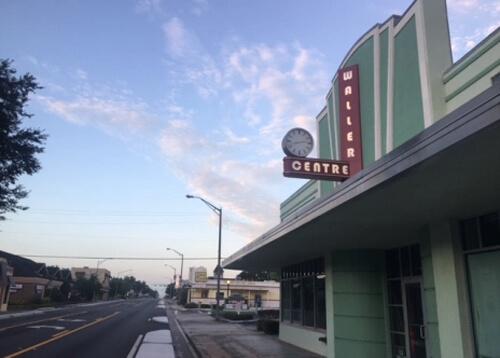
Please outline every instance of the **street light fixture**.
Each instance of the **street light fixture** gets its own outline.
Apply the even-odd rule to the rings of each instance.
[[[226,298],[230,297],[229,296],[229,290],[230,284],[230,280],[227,280],[226,282],[227,286],[226,295],[227,297]]]
[[[218,247],[218,261],[216,269],[217,279],[216,305],[216,320],[219,320],[219,313],[220,293],[219,295],[220,289],[221,273],[222,269],[221,264],[221,235],[222,213],[222,207],[218,208],[214,205],[202,198],[197,196],[190,195],[186,195],[186,198],[191,199],[195,198],[200,200],[206,204],[211,210],[219,216],[219,224]]]
[[[167,250],[173,251],[179,255],[181,256],[181,265],[180,282],[180,286],[182,289],[183,272],[183,267],[184,255],[176,250],[171,248],[167,248]]]

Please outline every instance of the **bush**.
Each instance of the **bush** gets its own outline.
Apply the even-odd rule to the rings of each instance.
[[[258,313],[259,318],[266,319],[279,319],[279,313],[281,312],[277,309],[267,309],[265,310],[259,310]]]
[[[257,323],[257,329],[258,331],[262,331],[267,334],[275,335],[279,334],[279,321],[275,320],[267,319],[259,319]]]
[[[30,304],[34,305],[38,305],[42,304],[42,299],[39,295],[35,295],[27,302]]]
[[[59,302],[63,301],[63,296],[61,292],[58,288],[52,288],[49,292],[49,297],[52,302]]]
[[[238,314],[237,312],[230,311],[228,312],[223,312],[222,314],[223,318],[234,321],[249,320],[253,319],[254,317],[253,313],[242,313]]]
[[[199,306],[198,304],[194,303],[187,303],[183,306],[186,308],[198,308]]]

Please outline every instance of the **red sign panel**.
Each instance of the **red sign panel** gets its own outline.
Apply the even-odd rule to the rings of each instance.
[[[350,162],[351,176],[362,170],[363,166],[362,152],[361,129],[360,101],[359,84],[359,77],[358,66],[354,65],[339,70],[338,74],[339,96],[340,132],[341,160]]]
[[[335,181],[342,181],[350,177],[350,163],[343,161],[337,161],[321,159],[313,159],[293,157],[283,157],[284,170],[283,175],[286,177],[310,179],[328,180]]]

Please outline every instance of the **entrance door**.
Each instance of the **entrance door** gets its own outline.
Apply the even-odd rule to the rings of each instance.
[[[427,348],[425,317],[425,302],[423,292],[423,281],[419,245],[413,245],[386,251],[386,273],[387,277],[389,325],[391,344],[391,358],[425,358],[429,356]]]
[[[402,279],[404,298],[404,304],[406,307],[405,312],[406,320],[407,352],[409,352],[409,357],[414,358],[427,358],[426,335],[426,323],[425,325],[423,294],[421,279],[417,278]]]

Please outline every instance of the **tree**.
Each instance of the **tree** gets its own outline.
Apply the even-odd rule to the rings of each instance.
[[[87,301],[91,301],[95,296],[96,292],[98,292],[102,287],[96,275],[91,275],[90,279],[84,278],[78,279],[75,286],[77,290],[83,298]]]
[[[241,273],[237,275],[237,278],[241,280],[254,281],[261,281],[268,280],[279,281],[279,276],[278,274],[274,272],[262,271],[242,271]]]
[[[28,114],[25,109],[29,95],[42,88],[36,81],[35,77],[28,73],[18,77],[16,75],[17,71],[11,67],[12,61],[0,59],[0,220],[5,220],[5,213],[29,209],[19,204],[19,200],[26,198],[29,193],[23,186],[16,183],[20,176],[24,174],[32,175],[41,169],[40,163],[35,155],[44,151],[44,144],[48,136],[41,129],[25,128],[20,127],[24,118],[32,118],[32,114]]]

